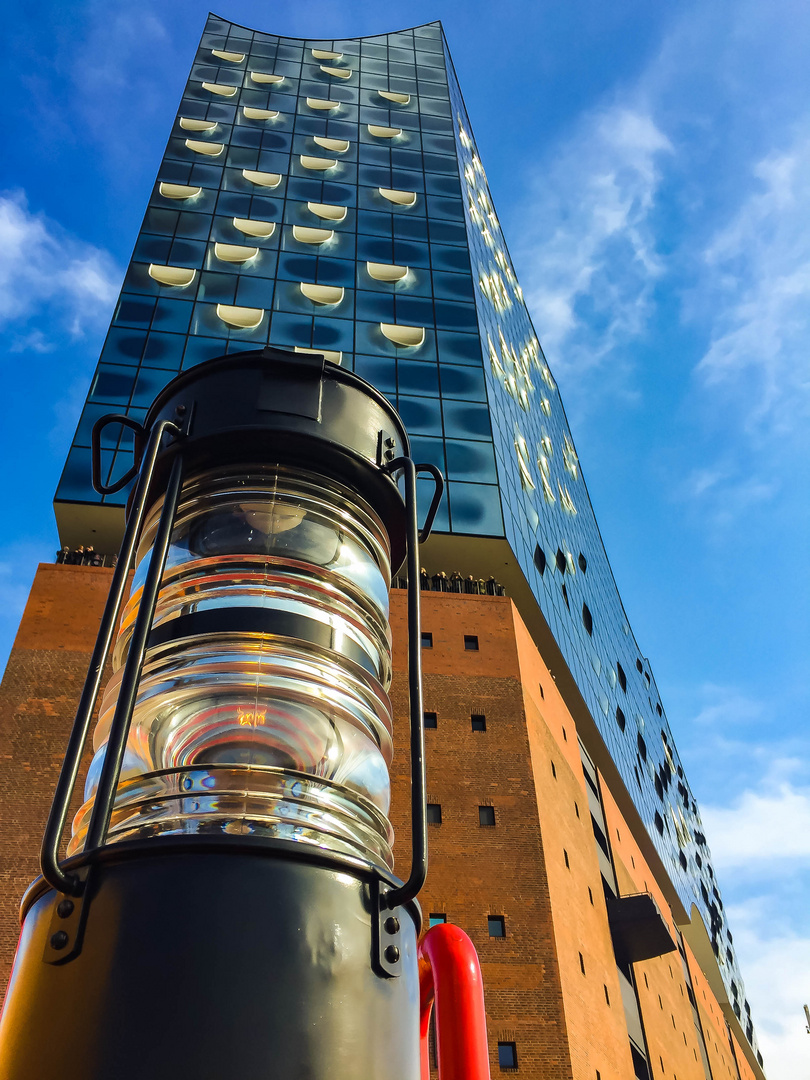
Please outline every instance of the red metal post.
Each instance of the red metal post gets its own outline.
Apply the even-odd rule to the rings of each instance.
[[[419,946],[421,1067],[423,1080],[429,1080],[429,1027],[432,1008],[436,1008],[436,1047],[440,1080],[490,1080],[483,986],[478,956],[470,939],[459,927],[448,924],[438,924],[427,931]]]

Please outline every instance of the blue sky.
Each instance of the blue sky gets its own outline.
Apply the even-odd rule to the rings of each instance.
[[[810,1060],[801,1007],[810,997],[810,783],[808,779],[808,529],[810,482],[810,7],[792,0],[680,0],[676,3],[521,0],[414,3],[385,12],[375,3],[230,1],[218,14],[271,32],[326,37],[377,33],[442,18],[498,210],[541,341],[560,386],[609,556],[637,638],[650,658],[677,742],[702,809],[770,1080],[808,1080]],[[37,561],[52,559],[57,543],[50,502],[208,8],[191,0],[57,4],[44,0],[7,16],[5,150],[0,168],[0,312],[4,373],[1,437],[6,445],[0,529],[0,663],[5,661]]]

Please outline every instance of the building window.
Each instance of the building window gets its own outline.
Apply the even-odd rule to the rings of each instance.
[[[427,803],[427,820],[428,824],[440,825],[442,822],[442,814],[441,805],[437,803]]]
[[[627,686],[627,682],[625,673],[620,663],[617,660],[617,670],[618,680],[622,690],[626,693]]]
[[[567,607],[568,607],[570,611],[570,605],[566,586],[563,582],[562,587],[562,595]]]
[[[567,851],[565,848],[563,852],[564,856],[565,866],[570,869],[570,865],[569,858]]]
[[[620,707],[617,706],[616,711],[616,721],[621,730],[624,731],[626,726],[626,720],[625,715]]]
[[[516,1044],[513,1042],[504,1042],[498,1041],[498,1058],[499,1066],[501,1070],[517,1069],[517,1063]]]
[[[486,718],[484,714],[471,714],[471,730],[475,732],[481,732],[486,731]]]
[[[436,729],[438,725],[437,722],[437,712],[426,712],[423,714],[424,720],[424,725],[425,729]]]
[[[536,545],[533,558],[534,564],[542,576],[544,574],[546,567],[546,558],[544,550],[539,545]]]
[[[587,570],[587,561],[583,553],[581,551],[578,556],[578,562],[581,570],[584,574]]]
[[[555,765],[553,761],[551,761],[551,766],[552,776],[556,779],[557,774],[556,773],[556,769]]]
[[[567,566],[565,556],[561,549],[559,547],[557,550],[555,559],[557,568],[561,574],[565,574]]]
[[[664,824],[660,815],[657,811],[654,816],[654,820],[656,828],[663,837],[664,831]]]
[[[582,616],[583,624],[589,636],[592,636],[593,630],[593,621],[591,613],[587,605],[583,603],[582,610]]]
[[[646,762],[647,758],[647,750],[645,741],[640,733],[637,736],[637,742],[638,750],[642,760]]]
[[[479,818],[479,825],[489,827],[495,826],[495,808],[492,806],[478,806]]]
[[[636,666],[639,673],[643,673],[643,667],[642,663],[640,659],[636,659]]]
[[[445,924],[447,921],[446,913],[429,913],[429,927],[441,924]]]
[[[421,637],[421,648],[433,648],[433,637],[432,633],[422,632]]]
[[[583,954],[580,951],[579,956],[579,961],[581,972],[584,976],[586,973]]]
[[[495,938],[505,938],[505,917],[501,916],[488,916],[488,932],[490,937]]]
[[[605,984],[604,987],[604,992],[606,1003],[609,1007],[610,1005],[610,1001],[608,988]]]
[[[479,645],[478,636],[472,635],[464,635],[464,647],[466,651],[479,651]]]

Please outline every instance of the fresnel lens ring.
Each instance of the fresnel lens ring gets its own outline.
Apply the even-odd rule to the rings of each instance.
[[[449,926],[417,947],[421,919],[416,899],[427,870],[420,650],[418,544],[428,536],[444,484],[436,467],[413,463],[403,423],[385,398],[355,375],[317,357],[270,349],[213,359],[174,378],[156,398],[142,426],[125,417],[104,417],[94,428],[94,485],[109,494],[135,479],[121,551],[43,842],[42,873],[23,900],[23,933],[0,1032],[0,1061],[7,1076],[165,1077],[417,1078],[425,1067],[426,1026],[435,991],[443,1078],[488,1076],[480,972],[466,936]],[[392,574],[407,556],[412,796],[412,865],[405,883],[393,875],[389,769],[392,760],[391,657],[388,600]],[[101,431],[115,422],[134,429],[137,464],[109,486],[101,475]],[[113,671],[99,704],[83,801],[74,814],[66,861],[59,861],[61,840],[108,657]],[[416,477],[430,474],[436,489],[420,536],[416,512]],[[455,1011],[442,1002],[441,982],[455,987]]]

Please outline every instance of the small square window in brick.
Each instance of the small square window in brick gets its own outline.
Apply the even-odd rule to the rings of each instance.
[[[495,826],[495,808],[492,806],[479,806],[479,825],[488,827]]]
[[[427,823],[439,825],[442,823],[442,812],[441,805],[437,803],[427,803]]]
[[[500,1070],[517,1069],[517,1061],[516,1044],[513,1042],[502,1042],[498,1041],[498,1059]]]
[[[495,938],[501,938],[505,937],[505,920],[504,916],[488,916],[488,932],[490,937]]]
[[[478,636],[474,635],[464,635],[464,647],[466,651],[479,651],[479,643]]]

